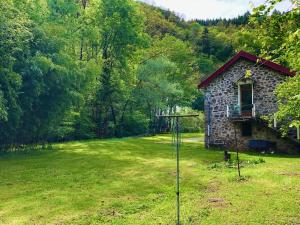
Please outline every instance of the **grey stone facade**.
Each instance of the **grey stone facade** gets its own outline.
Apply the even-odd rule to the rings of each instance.
[[[276,85],[283,82],[286,78],[286,76],[279,73],[262,65],[258,65],[245,59],[241,58],[225,71],[210,82],[205,88],[205,101],[204,105],[205,109],[205,138],[206,146],[222,143],[229,146],[233,146],[234,142],[234,124],[227,116],[227,106],[239,103],[239,89],[237,83],[246,74],[246,70],[251,70],[251,82],[253,82],[253,103],[255,106],[255,113],[256,117],[272,114],[277,111],[277,106],[276,99],[274,92]],[[272,131],[268,128],[252,121],[252,136],[242,136],[241,128],[241,124],[237,123],[236,127],[238,144],[240,150],[247,149],[248,141],[254,139],[261,139],[275,141],[277,142],[277,148],[283,150],[289,147],[289,143],[279,138],[278,134]]]

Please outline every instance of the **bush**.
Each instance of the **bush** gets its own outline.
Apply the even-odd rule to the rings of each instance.
[[[148,134],[149,120],[143,113],[136,111],[134,111],[134,112],[126,114],[124,120],[123,125],[124,126],[120,128],[120,135],[123,136],[131,136],[143,134]]]
[[[193,110],[189,108],[185,108],[180,111],[180,114],[186,115],[184,114],[199,114],[199,116],[197,117],[192,117],[182,118],[180,124],[182,133],[183,132],[203,132],[204,130],[204,113],[200,111]]]

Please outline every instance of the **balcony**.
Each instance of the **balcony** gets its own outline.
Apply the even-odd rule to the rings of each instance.
[[[237,121],[246,121],[256,117],[256,109],[255,104],[243,105],[233,104],[235,105],[227,105],[227,118]]]

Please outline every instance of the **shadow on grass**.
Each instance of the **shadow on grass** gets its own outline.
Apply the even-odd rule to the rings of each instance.
[[[175,148],[171,144],[171,138],[163,136],[158,137],[132,138],[105,140],[95,140],[72,142],[53,145],[53,151],[40,152],[36,154],[16,155],[12,157],[0,157],[0,201],[3,205],[4,212],[1,216],[7,219],[7,223],[14,219],[12,215],[23,217],[30,225],[30,218],[35,218],[46,224],[54,218],[63,221],[69,219],[63,217],[62,212],[73,215],[82,216],[81,212],[89,212],[106,217],[112,217],[111,221],[116,220],[115,215],[121,214],[128,215],[134,214],[140,211],[146,212],[165,201],[173,199],[174,195]],[[182,143],[180,150],[185,191],[192,196],[196,193],[198,197],[213,184],[203,182],[199,174],[209,180],[215,182],[217,176],[224,174],[224,170],[217,171],[208,170],[198,164],[208,164],[223,161],[223,150],[204,149],[203,143]],[[82,220],[88,220],[90,225],[94,220],[89,215]],[[36,217],[40,213],[45,219]],[[223,180],[232,175],[231,171]]]
[[[267,153],[263,153],[249,150],[247,151],[242,152],[243,154],[251,156],[265,157],[270,158],[284,158],[288,159],[295,158],[300,158],[300,155],[296,154],[280,153],[273,153],[275,154]]]
[[[170,144],[155,143],[152,139],[142,138],[137,139],[131,138],[121,141],[112,140],[106,141],[97,141],[73,142],[54,145],[51,151],[28,152],[24,154],[13,153],[0,157],[0,178],[1,176],[0,190],[2,185],[20,185],[23,181],[29,185],[38,183],[42,186],[44,191],[63,188],[72,188],[75,184],[94,183],[105,185],[110,185],[117,181],[126,179],[134,183],[147,186],[147,181],[142,177],[152,176],[153,171],[159,172],[167,168],[168,172],[174,168],[175,158],[175,152],[174,147]],[[186,143],[181,145],[181,160],[209,163],[222,160],[222,155],[218,152],[204,150],[198,143]],[[141,178],[141,182],[137,180]],[[56,186],[52,185],[55,182]]]
[[[284,158],[288,159],[293,158],[300,158],[300,155],[298,154],[279,153],[274,152],[276,153],[273,154],[269,153],[262,153],[257,151],[251,150],[242,150],[244,151],[239,151],[239,154],[251,156],[255,157],[260,157],[277,158]],[[224,150],[226,149],[216,148],[211,148],[207,151],[219,152],[219,154],[224,154]],[[235,157],[236,151],[233,149],[229,149],[228,151],[230,152],[233,157]]]
[[[60,215],[61,211],[86,210],[92,207],[97,207],[100,211],[109,209],[122,208],[113,204],[126,202],[126,207],[130,207],[130,202],[136,204],[140,199],[149,198],[159,197],[162,202],[166,197],[160,197],[164,193],[172,195],[174,176],[170,175],[175,169],[174,150],[171,144],[162,144],[146,138],[131,138],[119,140],[95,140],[80,142],[72,142],[53,145],[53,151],[28,152],[24,154],[12,153],[0,158],[0,202],[4,202],[5,210],[2,216],[7,219],[14,215],[22,215],[31,218],[37,208],[41,207],[45,211],[50,211],[49,219],[53,215]],[[204,153],[197,143],[182,144],[181,160],[196,160]],[[153,201],[151,198],[148,207],[152,207]],[[44,216],[49,212],[39,212]]]
[[[165,136],[155,136],[157,137],[133,138],[112,139],[106,140],[90,140],[70,142],[59,144],[54,144],[51,150],[35,150],[19,152],[0,153],[0,159],[12,158],[17,160],[26,158],[30,161],[31,157],[43,160],[46,159],[46,165],[52,162],[56,164],[62,160],[70,161],[70,160],[78,158],[84,158],[88,161],[98,160],[98,162],[108,161],[113,162],[113,161],[121,163],[125,160],[125,164],[136,163],[140,160],[174,160],[176,151],[174,146],[171,142],[171,137]],[[185,142],[181,144],[180,151],[180,160],[199,160],[203,162],[216,161],[221,161],[223,158],[223,152],[214,150],[205,150],[203,142]]]

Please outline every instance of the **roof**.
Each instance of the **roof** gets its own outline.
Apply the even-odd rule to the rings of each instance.
[[[257,56],[256,56],[244,51],[241,51],[238,53],[225,64],[212,74],[209,76],[198,85],[198,88],[205,88],[210,82],[221,74],[225,71],[229,69],[229,67],[236,63],[238,60],[242,58],[256,63],[259,61],[260,64],[271,69],[291,77],[295,75],[296,74],[292,72],[287,68],[281,65],[275,63],[268,60],[263,59]]]

